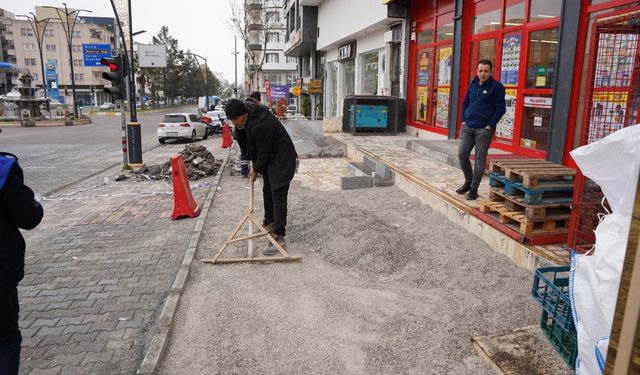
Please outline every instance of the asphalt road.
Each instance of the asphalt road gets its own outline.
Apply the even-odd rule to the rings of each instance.
[[[93,116],[91,124],[87,125],[25,128],[21,127],[3,127],[0,136],[0,151],[13,153],[18,157],[25,174],[25,181],[38,193],[46,195],[62,187],[92,175],[108,167],[122,163],[120,116]],[[156,127],[164,113],[177,111],[175,108],[165,111],[146,114],[139,114],[138,119],[142,124],[142,150],[146,151],[159,145],[156,135]],[[184,107],[180,111],[191,110],[195,112],[195,108]]]

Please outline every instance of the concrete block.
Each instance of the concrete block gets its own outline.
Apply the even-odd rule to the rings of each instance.
[[[373,180],[371,176],[355,176],[351,177],[341,177],[341,190],[357,189],[370,188],[373,186]]]
[[[390,179],[392,177],[392,173],[390,169],[386,164],[382,163],[376,163],[375,168],[376,177],[377,176],[384,180]]]

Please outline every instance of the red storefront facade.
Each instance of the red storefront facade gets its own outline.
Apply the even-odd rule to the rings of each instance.
[[[469,81],[474,78],[477,61],[485,58],[494,62],[494,77],[505,85],[507,112],[498,125],[492,147],[526,156],[544,159],[551,150],[561,153],[564,164],[573,165],[567,152],[584,143],[585,128],[593,127],[593,121],[581,114],[590,112],[596,102],[598,110],[619,112],[615,120],[626,126],[637,123],[638,101],[633,88],[637,80],[639,59],[624,56],[626,64],[623,68],[611,67],[594,73],[590,67],[604,65],[595,54],[594,44],[608,42],[601,35],[595,41],[594,24],[599,20],[627,15],[627,18],[640,19],[634,15],[640,1],[621,1],[585,0],[576,6],[580,24],[577,41],[573,46],[575,53],[575,65],[569,70],[572,74],[557,75],[560,48],[562,30],[560,22],[563,2],[558,0],[472,0],[456,1],[464,8],[456,11],[454,0],[413,1],[411,12],[411,36],[407,104],[407,125],[419,130],[447,135],[451,138],[457,138],[460,126],[460,109]],[[627,50],[637,54],[638,37],[621,37]],[[551,120],[556,103],[561,103],[562,107],[554,110],[569,111],[566,121]],[[461,41],[453,40],[455,13],[461,15]],[[458,66],[452,64],[452,49],[456,45],[462,46]],[[570,98],[553,98],[557,87],[563,85]],[[615,130],[616,126],[602,121],[600,135]],[[451,90],[453,78],[460,80],[458,93]],[[619,75],[604,86],[603,76]],[[614,51],[609,58],[621,60],[621,52]],[[614,36],[606,36],[614,43],[623,44]],[[560,142],[551,142],[552,137],[566,137]],[[457,116],[452,116],[452,110],[458,110]]]

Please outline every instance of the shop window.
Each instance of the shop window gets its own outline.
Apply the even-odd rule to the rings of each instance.
[[[349,60],[342,63],[343,72],[343,76],[342,83],[343,83],[342,90],[342,97],[356,94],[355,93],[355,60]]]
[[[416,90],[415,95],[416,101],[415,116],[415,120],[426,124],[427,119],[429,98],[430,75],[432,56],[432,49],[418,50],[416,62],[416,85],[415,83]]]
[[[453,15],[451,12],[442,16],[438,17],[437,38],[438,41],[449,40],[453,40],[454,32],[454,25],[452,17]]]
[[[473,34],[479,34],[500,29],[501,21],[501,8],[495,8],[494,2],[485,0],[476,4],[475,15],[472,19],[472,26]]]
[[[524,24],[526,15],[526,0],[507,0],[507,6],[505,12],[505,20],[504,27],[509,27],[516,26]]]
[[[421,26],[420,29],[417,34],[417,45],[423,45],[431,43],[435,42],[434,41],[434,29],[433,21],[431,21]]]
[[[553,88],[555,81],[555,67],[559,38],[559,28],[553,28],[530,33],[529,48],[529,53],[527,65],[527,88],[548,89]]]
[[[496,136],[498,141],[504,141],[508,144],[512,143],[514,132],[515,115],[517,92],[517,88],[519,76],[519,68],[521,49],[521,34],[511,34],[503,36],[502,47],[502,52],[500,72],[500,80],[505,87],[505,99],[506,111],[496,128]]]
[[[543,95],[539,96],[524,96],[524,113],[523,118],[522,133],[519,146],[542,151],[546,151],[550,127],[551,113],[551,104],[552,100],[551,96]]]
[[[378,87],[379,56],[379,51],[369,53],[361,55],[362,69],[362,82],[361,86],[362,88],[361,93],[364,95],[377,95]]]
[[[435,106],[434,125],[438,127],[447,128],[448,124],[450,91],[452,59],[452,46],[439,46],[436,51],[437,63],[435,67],[436,69],[434,76],[437,81],[434,89],[434,94],[436,101]]]
[[[553,18],[560,16],[562,4],[562,1],[554,0],[531,0],[530,15],[529,20],[531,22]]]
[[[485,59],[490,60],[495,67],[496,49],[496,41],[494,38],[477,41],[472,42],[472,53],[476,53],[477,48],[477,56],[471,55],[478,58],[473,60],[470,66],[470,78],[471,80],[475,78],[477,74],[477,64],[479,60]]]

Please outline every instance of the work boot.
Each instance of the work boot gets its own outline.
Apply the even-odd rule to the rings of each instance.
[[[462,186],[455,191],[456,193],[461,195],[466,193],[466,192],[470,191],[471,187],[471,183],[469,182],[465,182]]]
[[[271,232],[273,229],[273,223],[267,223],[266,225],[263,221],[263,226],[267,232]]]
[[[476,200],[478,197],[477,189],[474,189],[470,188],[466,198],[468,200]]]
[[[269,241],[266,247],[263,249],[262,254],[266,256],[271,256],[275,255],[279,253],[278,249]],[[271,235],[282,248],[286,250],[286,244],[284,236],[282,235],[272,233]]]

